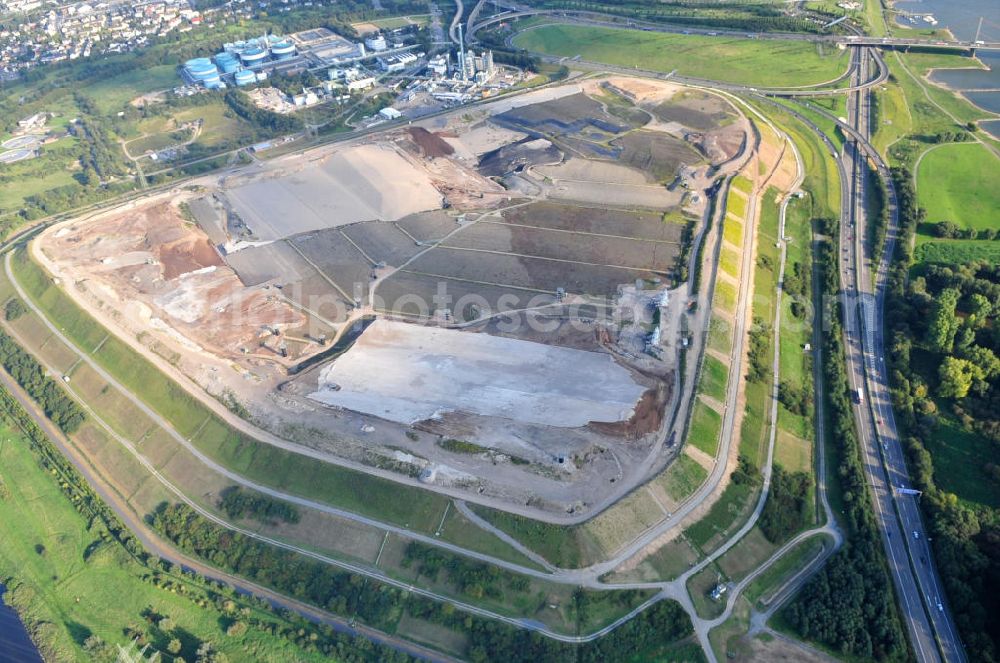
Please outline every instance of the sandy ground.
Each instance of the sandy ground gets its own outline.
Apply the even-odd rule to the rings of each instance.
[[[174,204],[161,200],[101,217],[90,222],[62,226],[54,232],[46,232],[40,240],[40,249],[58,265],[58,275],[71,282],[84,282],[92,294],[142,328],[158,330],[190,349],[197,349],[224,356],[241,356],[244,348],[251,352],[259,351],[258,338],[263,328],[285,328],[302,324],[305,318],[264,291],[244,288],[237,276],[222,260],[202,231],[184,219]]]
[[[669,99],[676,93],[685,89],[681,86],[663,81],[617,76],[612,76],[604,79],[608,85],[631,99],[635,102],[641,104],[661,102]],[[588,82],[593,86],[587,91],[596,91],[598,82]]]
[[[558,200],[573,201],[589,204],[607,205],[629,209],[641,208],[665,210],[679,206],[684,196],[684,190],[670,191],[663,186],[653,185],[611,184],[605,183],[596,187],[593,182],[567,180],[555,180],[547,193],[550,198]]]
[[[749,646],[737,656],[736,661],[751,661],[755,663],[828,663],[837,660],[815,649],[801,645],[782,636],[777,636],[768,642],[755,638],[749,641]]]
[[[456,411],[499,417],[530,423],[562,427],[579,427],[593,421],[612,422],[628,419],[645,389],[608,354],[584,351],[507,338],[380,320],[373,323],[351,349],[324,369],[319,378],[318,390],[310,395],[314,400],[408,424]]]

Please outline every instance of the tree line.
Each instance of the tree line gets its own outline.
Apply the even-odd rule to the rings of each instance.
[[[231,486],[220,492],[219,506],[229,517],[234,519],[249,518],[262,523],[273,524],[280,522],[295,524],[301,521],[301,513],[296,505],[282,500],[276,499],[264,494],[244,489],[239,486]]]
[[[359,575],[340,570],[290,551],[277,548],[223,528],[203,518],[185,504],[164,504],[151,516],[152,526],[181,549],[216,566],[337,614],[354,617],[377,628],[392,629],[404,612],[462,632],[468,639],[465,654],[472,661],[535,661],[539,660],[588,661],[624,660],[653,646],[664,646],[690,634],[692,630],[689,618],[677,604],[671,601],[660,602],[597,641],[583,645],[561,643],[531,631],[459,611],[451,604],[433,601]],[[431,555],[421,548],[411,550],[413,558],[422,564],[435,565]],[[458,569],[458,573],[482,573],[471,561],[468,567],[440,562],[440,568]]]
[[[86,518],[99,538],[98,547],[119,546],[138,567],[139,581],[147,582],[172,594],[185,597],[205,610],[216,609],[227,626],[227,636],[234,621],[231,616],[237,608],[245,625],[269,636],[287,639],[306,652],[320,652],[345,663],[404,663],[415,660],[407,654],[360,636],[337,632],[329,625],[319,626],[295,613],[273,607],[269,601],[239,593],[232,587],[203,577],[195,571],[181,569],[168,561],[149,554],[105,502],[99,497],[71,463],[64,457],[16,400],[5,390],[0,387],[0,408],[24,435],[39,465],[53,480],[76,511]],[[150,635],[161,635],[172,630],[165,615],[151,618],[147,615],[148,627],[126,626],[125,632],[136,636],[145,642]],[[85,651],[98,661],[103,653],[115,657],[111,646],[92,636],[83,643]],[[195,642],[196,654],[219,663],[226,659],[207,642]],[[249,605],[260,611],[274,613],[280,621],[252,616]],[[15,576],[13,587],[9,577],[7,583],[12,592],[19,586]],[[51,638],[54,632],[46,630],[47,638]],[[41,630],[31,629],[34,634],[42,634]],[[49,643],[39,643],[43,650]]]
[[[992,616],[1000,613],[1000,509],[990,505],[965,501],[936,484],[934,460],[926,444],[936,436],[944,418],[965,431],[992,441],[994,454],[981,458],[972,458],[970,465],[950,470],[963,473],[959,480],[993,484],[994,490],[1000,478],[994,459],[1000,435],[1000,267],[983,262],[960,265],[914,265],[910,243],[925,214],[918,205],[911,172],[905,169],[893,170],[899,205],[901,236],[890,275],[886,314],[891,392],[914,486],[923,492],[920,503],[928,519],[935,558],[955,621],[971,661],[996,661],[1000,652],[1000,626]]]
[[[450,582],[457,586],[461,593],[476,599],[486,597],[496,600],[504,600],[506,591],[523,594],[529,590],[530,584],[527,578],[485,563],[446,553],[435,547],[412,540],[406,547],[403,562],[404,567],[415,565],[421,575],[435,582],[443,570]]]
[[[777,544],[782,543],[804,527],[808,517],[813,480],[809,474],[801,471],[790,473],[779,464],[775,464],[772,469],[771,485],[768,497],[758,523],[764,536],[771,542]]]
[[[39,404],[46,414],[63,432],[70,434],[79,429],[85,419],[83,409],[64,392],[33,357],[22,349],[5,331],[0,330],[0,361],[4,368],[25,391]]]

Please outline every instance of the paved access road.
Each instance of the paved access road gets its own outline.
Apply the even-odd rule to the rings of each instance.
[[[872,489],[876,515],[883,533],[883,542],[915,654],[920,661],[965,661],[964,651],[945,602],[944,593],[936,573],[918,505],[913,496],[900,494],[899,489],[910,486],[905,459],[892,412],[887,366],[884,360],[883,313],[889,268],[899,227],[895,193],[887,167],[869,143],[871,108],[868,90],[858,90],[849,96],[847,133],[851,138],[846,145],[841,169],[844,192],[842,210],[839,254],[840,276],[845,298],[845,341],[850,385],[866,474]],[[871,157],[889,193],[890,221],[884,248],[875,265],[868,243],[866,209],[867,157]],[[863,80],[869,56],[865,48],[857,76]]]

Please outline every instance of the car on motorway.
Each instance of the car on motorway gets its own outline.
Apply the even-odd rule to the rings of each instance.
[[[915,530],[913,532],[913,537],[915,540],[919,540],[919,532]]]

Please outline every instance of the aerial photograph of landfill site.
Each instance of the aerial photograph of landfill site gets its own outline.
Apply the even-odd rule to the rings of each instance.
[[[665,414],[675,396],[679,353],[688,340],[681,319],[693,227],[707,212],[705,191],[715,173],[736,163],[747,149],[748,123],[731,103],[711,93],[626,77],[608,77],[559,86],[423,121],[354,141],[237,168],[207,182],[45,229],[33,251],[56,278],[81,285],[76,294],[101,318],[173,357],[173,367],[212,394],[238,401],[261,427],[325,454],[387,467],[430,484],[542,511],[589,511],[662,468]],[[453,452],[442,440],[465,441],[491,450],[483,456]]]
[[[994,663],[1000,653],[1000,403],[1000,28],[987,0],[709,3],[680,0],[144,0],[140,3],[0,0],[0,663],[670,663],[769,662]]]

